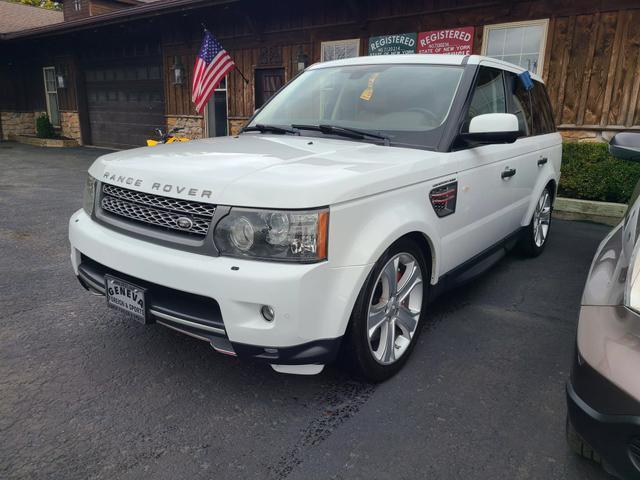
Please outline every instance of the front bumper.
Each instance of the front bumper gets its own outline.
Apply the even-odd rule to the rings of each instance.
[[[355,299],[369,271],[368,265],[333,268],[328,262],[306,265],[298,265],[237,259],[196,254],[149,243],[109,229],[92,220],[80,209],[70,218],[69,233],[73,269],[83,284],[93,290],[107,272],[144,286],[151,285],[183,295],[207,299],[213,303],[198,310],[206,322],[195,321],[222,331],[198,328],[175,320],[188,320],[194,313],[159,301],[149,307],[165,315],[152,315],[161,323],[210,342],[216,348],[215,338],[220,337],[229,341],[235,354],[268,360],[272,364],[293,364],[328,363],[335,355],[345,331]],[[276,311],[276,318],[268,323],[259,312],[263,305],[269,305]],[[91,263],[105,269],[94,275],[93,285],[86,278],[86,267]],[[224,352],[224,343],[218,342],[218,349]],[[167,295],[156,294],[154,298],[161,299]]]
[[[576,360],[570,381],[567,386],[567,407],[569,419],[577,432],[600,456],[606,470],[620,479],[640,479],[640,414],[640,405],[585,363],[581,364]],[[598,410],[591,405],[599,405]],[[616,411],[620,413],[608,413]]]
[[[636,313],[622,306],[582,306],[580,314],[576,350],[570,380],[567,386],[567,405],[569,417],[576,431],[600,456],[606,469],[619,478],[625,479],[640,478],[640,400],[637,394],[640,381],[637,376],[637,367],[640,363],[639,349],[640,343],[636,340],[635,331],[640,319]]]

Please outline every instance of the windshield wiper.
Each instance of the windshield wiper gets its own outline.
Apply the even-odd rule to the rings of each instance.
[[[383,140],[385,146],[390,146],[390,141],[389,137],[381,134],[372,133],[367,131],[342,126],[325,124],[317,125],[303,125],[295,124],[290,127],[299,130],[314,130],[326,134],[333,134],[348,137],[350,138],[363,139],[367,137],[379,139]]]
[[[266,124],[254,124],[256,125],[246,127],[242,129],[242,132],[253,131],[258,131],[262,133],[267,132],[286,134],[291,134],[300,135],[299,131],[293,128],[282,126]]]

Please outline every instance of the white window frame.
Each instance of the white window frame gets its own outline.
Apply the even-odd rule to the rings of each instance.
[[[203,111],[204,121],[204,138],[212,138],[209,131],[209,103],[211,99],[215,94],[215,92],[219,92],[221,91],[225,92],[225,97],[227,124],[227,136],[231,135],[230,134],[229,109],[229,98],[228,85],[229,77],[228,75],[224,77],[224,88],[220,88],[220,83],[214,91],[211,96],[211,97],[205,106],[205,110]]]
[[[74,10],[77,12],[81,11],[82,7],[81,0],[73,0],[73,2]]]
[[[60,126],[60,114],[59,101],[57,87],[57,77],[54,66],[43,67],[43,78],[45,94],[46,101],[47,113],[51,122],[53,126],[58,127]],[[56,97],[56,102],[58,122],[56,123],[53,122],[53,117],[51,111],[51,107],[49,95],[54,93]],[[49,70],[53,71],[54,82],[56,82],[56,87],[52,90],[48,90],[47,79],[47,71]]]
[[[354,38],[350,39],[338,40],[331,41],[327,41],[321,42],[321,57],[320,62],[329,61],[331,60],[325,60],[325,54],[327,47],[333,47],[337,45],[350,45],[351,47],[355,46],[356,52],[356,57],[361,55],[360,50],[360,38]]]
[[[544,71],[544,60],[547,43],[548,28],[549,24],[549,19],[539,19],[537,20],[510,22],[497,24],[485,25],[483,29],[482,49],[481,53],[486,56],[487,52],[489,32],[494,29],[531,26],[532,25],[539,25],[543,27],[542,29],[541,46],[538,56],[538,66],[536,74],[541,77]]]

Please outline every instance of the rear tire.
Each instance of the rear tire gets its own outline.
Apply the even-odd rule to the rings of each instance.
[[[416,344],[425,311],[430,273],[422,251],[415,241],[404,237],[392,245],[375,264],[359,294],[352,313],[343,349],[344,357],[356,375],[372,382],[381,382],[393,376],[403,367]]]
[[[551,194],[548,187],[545,187],[537,201],[530,223],[524,230],[523,234],[519,242],[519,249],[526,257],[536,257],[542,253],[547,243],[549,235],[551,231],[551,215],[552,211],[551,198]]]

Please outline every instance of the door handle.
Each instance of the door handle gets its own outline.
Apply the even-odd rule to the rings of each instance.
[[[548,161],[549,160],[545,157],[544,157],[540,159],[539,159],[537,163],[537,164],[539,167],[545,165]]]
[[[511,168],[507,167],[501,174],[501,178],[504,179],[506,179],[512,177],[516,174],[516,169]]]

